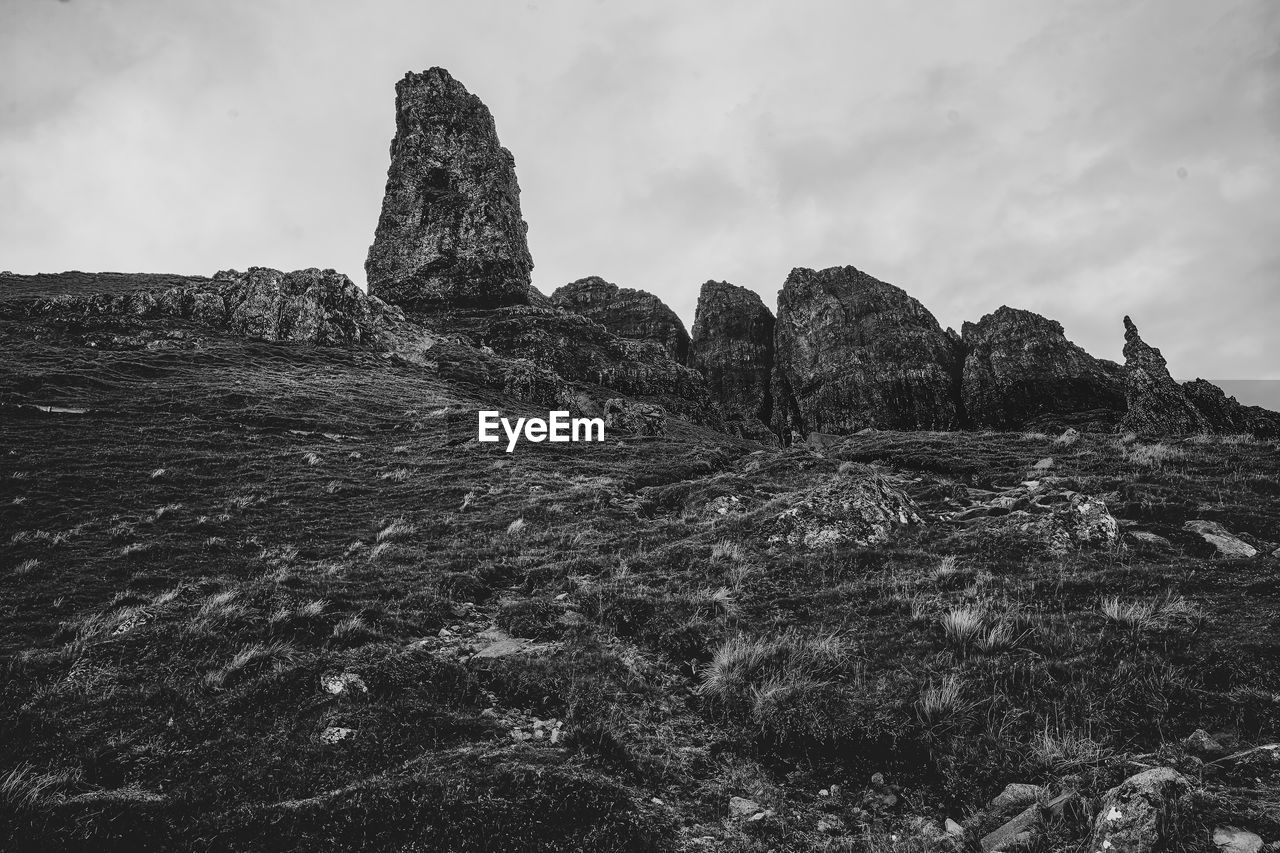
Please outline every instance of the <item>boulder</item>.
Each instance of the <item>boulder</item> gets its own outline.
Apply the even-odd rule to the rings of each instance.
[[[1206,520],[1188,520],[1184,525],[1185,530],[1199,534],[1205,541],[1211,544],[1216,548],[1217,556],[1228,558],[1249,558],[1257,555],[1257,549],[1230,533],[1219,523]]]
[[[714,399],[720,404],[730,422],[757,423],[763,428],[772,421],[773,406],[770,384],[774,361],[774,317],[755,292],[726,282],[709,281],[702,285],[697,306],[691,344],[690,365],[704,376]]]
[[[677,314],[656,296],[645,291],[621,287],[593,275],[562,286],[551,294],[550,301],[552,305],[592,319],[619,337],[633,340],[650,341],[661,346],[675,362],[682,365],[688,362],[690,347],[690,337]]]
[[[1035,803],[1040,796],[1046,792],[1042,786],[1026,783],[1011,783],[998,795],[989,802],[988,809],[998,813],[1007,813],[1024,809],[1028,806]]]
[[[1170,841],[1179,838],[1180,822],[1189,809],[1192,788],[1189,781],[1174,769],[1164,767],[1147,770],[1131,777],[1112,789],[1104,796],[1087,849],[1091,851],[1107,850],[1117,853],[1152,853],[1163,848]]]
[[[1032,312],[1003,306],[975,323],[963,323],[962,333],[965,355],[961,384],[961,397],[965,414],[972,425],[1004,429],[1022,429],[1033,423],[1042,428],[1052,421],[1064,425],[1082,421],[1097,422],[1101,410],[1104,422],[1114,425],[1124,413],[1126,404],[1123,370],[1119,365],[1094,358],[1066,338],[1061,324]]]
[[[396,85],[396,127],[382,209],[365,266],[370,293],[412,311],[442,307],[486,307],[529,303],[532,261],[528,248],[512,154],[499,143],[492,115],[482,102],[441,67],[407,75]]]
[[[893,429],[953,429],[962,421],[957,404],[961,363],[959,343],[941,329],[933,315],[904,291],[850,266],[817,270],[793,268],[780,293],[775,335],[774,429],[780,436],[805,435],[814,430],[839,434],[853,433],[866,427]]]
[[[620,433],[635,434],[647,436],[661,436],[666,434],[666,416],[660,406],[617,398],[611,398],[605,402],[604,415],[606,435]]]
[[[1215,829],[1212,840],[1220,853],[1259,853],[1263,846],[1263,841],[1260,836],[1252,832],[1234,827],[1222,827]]]
[[[774,517],[768,543],[817,548],[846,543],[865,546],[886,541],[895,529],[922,523],[913,501],[882,475],[867,466],[847,466],[844,472],[808,490],[795,495],[791,506]]]

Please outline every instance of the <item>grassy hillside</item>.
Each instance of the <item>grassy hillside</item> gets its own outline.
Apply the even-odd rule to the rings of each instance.
[[[1183,850],[1211,849],[1210,830],[1228,822],[1280,837],[1280,766],[1202,762],[1179,743],[1200,727],[1231,749],[1280,740],[1280,559],[1280,457],[1275,443],[1225,439],[1145,445],[1117,435],[869,433],[825,449],[772,449],[672,420],[666,437],[613,437],[606,445],[522,445],[512,454],[473,441],[476,408],[534,415],[529,406],[367,353],[239,340],[201,331],[199,346],[108,351],[67,345],[11,312],[0,315],[0,656],[0,847],[16,850],[926,850],[911,829],[915,818],[963,822],[970,843],[1002,822],[985,804],[1011,781],[1099,794],[1142,767],[1169,763],[1198,783],[1196,811],[1181,834]],[[921,519],[880,545],[804,548],[769,541],[781,514],[818,486],[866,476],[870,469],[915,499]],[[949,516],[1029,478],[1051,479],[1056,488],[1101,497],[1126,529],[1165,537],[1060,553],[998,517],[963,524]],[[1214,519],[1261,551],[1252,559],[1223,559],[1183,523]],[[1078,850],[1087,827],[1065,819],[1038,840],[1039,850]],[[749,820],[729,814],[731,796],[759,804]]]

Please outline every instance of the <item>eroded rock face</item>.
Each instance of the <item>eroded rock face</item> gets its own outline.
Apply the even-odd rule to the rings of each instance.
[[[1233,397],[1228,397],[1220,388],[1205,380],[1198,379],[1182,384],[1182,388],[1191,402],[1209,422],[1214,431],[1221,434],[1251,434],[1259,438],[1280,438],[1280,413],[1273,412],[1258,406],[1242,405]]]
[[[729,421],[754,426],[756,432],[763,433],[772,419],[772,395],[770,386],[774,360],[774,317],[754,291],[725,282],[709,281],[702,286],[698,301],[692,337],[690,364],[705,377],[713,397],[723,408]]]
[[[686,365],[689,356],[690,338],[679,317],[661,299],[645,291],[620,287],[597,276],[591,276],[562,286],[552,293],[550,299],[552,304],[594,320],[619,337],[656,343],[663,347],[675,362]]]
[[[799,495],[793,505],[775,517],[769,543],[814,548],[822,548],[844,543],[867,545],[886,541],[895,529],[922,522],[910,497],[880,474],[867,466],[852,466],[840,474]]]
[[[1179,838],[1179,820],[1189,809],[1191,786],[1187,779],[1171,768],[1162,767],[1148,770],[1131,777],[1107,793],[1103,799],[1087,850],[1093,851],[1124,851],[1128,853],[1144,853],[1164,849],[1165,844]]]
[[[362,292],[347,276],[332,270],[306,269],[287,273],[272,269],[255,267],[243,273],[232,270],[219,272],[210,280],[196,280],[173,287],[102,293],[73,293],[36,301],[29,309],[30,313],[64,317],[139,318],[160,316],[181,319],[253,339],[389,349],[388,337],[402,324],[404,312]]]
[[[521,215],[513,157],[498,141],[493,118],[483,103],[441,67],[407,75],[396,85],[396,128],[382,209],[365,268],[370,293],[412,311],[442,307],[490,307],[529,302],[532,265],[526,238],[527,227]]]
[[[1181,435],[1209,432],[1209,422],[1191,401],[1183,389],[1170,375],[1166,362],[1159,349],[1151,347],[1142,340],[1134,323],[1127,315],[1124,319],[1126,344],[1123,351],[1125,356],[1127,412],[1121,423],[1125,428],[1144,436]]]
[[[1034,313],[1005,306],[975,322],[962,324],[962,337],[966,352],[961,386],[963,407],[972,425],[1016,430],[1030,425],[1045,426],[1052,422],[1056,429],[1067,423],[1115,424],[1126,410],[1124,375],[1119,365],[1094,358],[1066,338],[1061,324]]]
[[[1124,349],[1128,411],[1122,422],[1123,427],[1144,436],[1162,436],[1206,433],[1227,434],[1251,434],[1260,438],[1280,437],[1280,414],[1255,406],[1244,406],[1208,381],[1200,379],[1180,384],[1172,379],[1159,349],[1151,347],[1142,340],[1134,323],[1125,316],[1126,342]]]
[[[816,270],[794,268],[780,293],[775,339],[774,426],[779,435],[806,434],[813,430],[844,435],[868,427],[895,429],[953,429],[961,420],[957,405],[960,364],[958,347],[927,309],[899,288],[880,281],[850,266]]]

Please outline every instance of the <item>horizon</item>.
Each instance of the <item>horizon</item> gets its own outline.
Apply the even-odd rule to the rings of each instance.
[[[1240,401],[1280,408],[1280,360],[1271,327],[1279,299],[1280,253],[1269,236],[1279,231],[1280,111],[1268,94],[1280,87],[1280,8],[1270,4],[991,4],[978,10],[806,3],[779,16],[771,4],[655,4],[640,10],[579,3],[562,7],[381,3],[382,16],[325,2],[300,15],[288,1],[210,9],[186,2],[155,9],[135,0],[77,0],[10,6],[1,11],[0,160],[10,205],[0,222],[0,266],[21,274],[75,269],[210,275],[227,267],[333,268],[364,285],[363,264],[376,225],[394,126],[394,83],[408,71],[443,66],[491,109],[502,143],[515,158],[537,287],[545,293],[588,274],[659,296],[691,329],[698,288],[710,278],[753,289],[776,314],[776,293],[790,268],[853,265],[912,294],[946,326],[957,328],[1007,303],[1060,321],[1070,339],[1095,356],[1123,362],[1120,317],[1128,313],[1178,376],[1232,376]]]

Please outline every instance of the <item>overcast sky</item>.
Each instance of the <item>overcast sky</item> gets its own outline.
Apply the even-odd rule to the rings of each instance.
[[[443,65],[492,109],[502,142],[515,156],[537,285],[545,292],[589,274],[661,295],[691,326],[699,284],[712,277],[759,291],[770,308],[790,268],[851,264],[904,288],[956,329],[1005,303],[1060,319],[1071,338],[1098,356],[1121,359],[1122,315],[1128,312],[1179,377],[1280,379],[1280,2],[1219,0],[946,2],[746,0],[464,2],[285,0],[1,0],[0,5],[0,267],[21,273],[70,269],[202,273],[233,267],[334,267],[363,284],[363,264],[376,224],[394,127],[394,83],[407,71]]]

